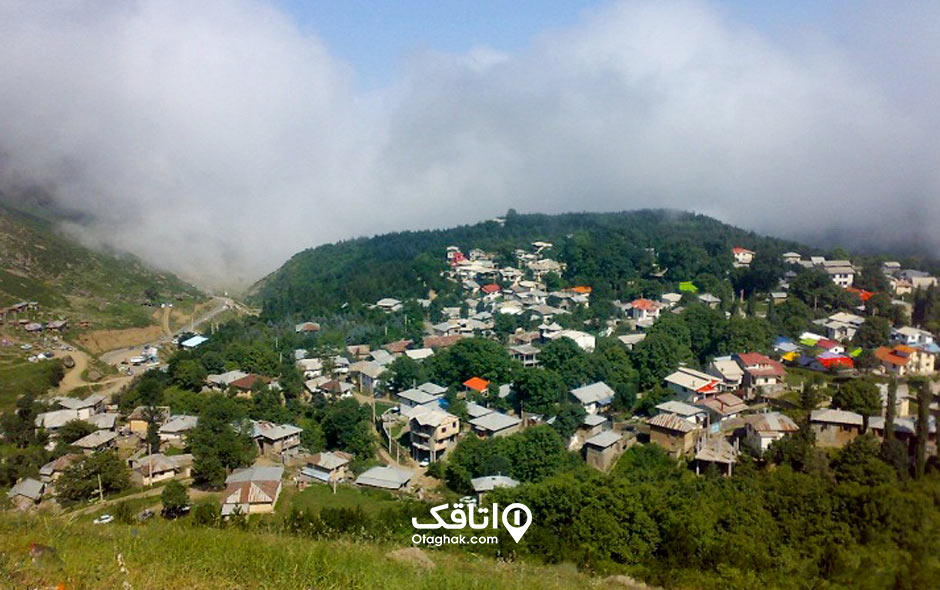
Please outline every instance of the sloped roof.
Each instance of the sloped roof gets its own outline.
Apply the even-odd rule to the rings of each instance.
[[[372,487],[395,490],[399,489],[407,484],[413,476],[413,472],[389,466],[378,466],[370,469],[360,475],[356,480],[356,484]]]
[[[745,417],[746,422],[755,430],[759,432],[777,433],[778,432],[797,432],[799,429],[798,425],[787,415],[779,412],[768,412]]]
[[[622,439],[622,435],[612,430],[606,430],[592,437],[585,441],[585,445],[587,445],[604,449],[617,443]]]
[[[699,407],[676,400],[670,400],[659,404],[654,408],[662,412],[675,414],[684,417],[688,417],[706,413]]]
[[[815,422],[841,424],[860,426],[863,424],[863,417],[859,414],[847,411],[834,409],[819,409],[811,412],[810,421]]]
[[[727,464],[732,464],[737,461],[738,451],[722,436],[710,440],[696,453],[695,458],[698,461]]]
[[[232,483],[250,481],[280,481],[284,472],[284,468],[279,466],[253,466],[236,470],[226,478],[226,483]]]
[[[585,405],[595,403],[609,403],[614,398],[614,390],[605,383],[601,381],[574,389],[570,392],[580,403]]]
[[[191,430],[197,426],[199,417],[190,415],[176,415],[171,417],[168,421],[159,428],[159,433],[174,434]]]
[[[518,486],[519,482],[509,477],[499,475],[495,476],[485,476],[471,479],[471,484],[475,492],[480,493],[490,491],[497,488],[510,488]]]
[[[331,471],[349,463],[353,457],[351,454],[341,451],[328,451],[317,453],[311,456],[309,463],[317,467]]]
[[[265,421],[252,421],[252,438],[263,438],[274,441],[283,439],[291,436],[298,435],[302,432],[302,428],[289,424],[283,424],[279,425]]]
[[[688,421],[676,414],[664,413],[653,417],[647,422],[651,427],[655,427],[674,432],[687,433],[696,429],[696,427]]]
[[[497,432],[518,425],[521,421],[518,417],[510,416],[503,413],[494,411],[469,421],[470,424],[475,428],[493,432]]]
[[[7,493],[8,497],[13,498],[17,496],[22,496],[34,501],[39,501],[42,497],[45,484],[32,478],[25,478],[16,483]]]
[[[470,389],[481,392],[486,390],[490,382],[486,380],[479,377],[472,377],[463,383],[464,386]]]
[[[117,438],[117,434],[115,432],[108,430],[99,430],[73,442],[72,445],[83,449],[94,449],[104,445],[112,441]]]

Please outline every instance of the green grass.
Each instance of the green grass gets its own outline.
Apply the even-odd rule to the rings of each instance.
[[[285,486],[277,506],[277,512],[284,515],[292,508],[319,510],[324,507],[339,508],[352,508],[361,507],[366,513],[377,513],[386,508],[395,506],[399,501],[393,494],[379,490],[367,490],[347,485],[338,485],[334,495],[331,487],[324,484],[310,484],[302,492],[293,487]]]
[[[390,402],[379,401],[375,401],[375,410],[376,416],[380,416],[389,409],[397,406],[398,405]]]
[[[67,524],[53,517],[8,515],[0,517],[0,588],[53,587],[60,582],[70,590],[121,588],[125,581],[136,590],[160,590],[168,588],[288,590],[292,589],[345,590],[385,589],[389,590],[524,589],[612,588],[568,566],[540,566],[524,563],[499,562],[456,552],[426,551],[436,565],[432,570],[390,560],[386,555],[394,546],[338,541],[314,541],[251,531],[192,528],[185,521],[167,522],[157,517],[142,525],[93,525],[81,522]],[[27,554],[31,541],[54,547],[59,563],[33,563]],[[122,573],[116,555],[121,554],[127,570]]]
[[[27,392],[31,392],[39,396],[55,385],[53,375],[57,367],[62,365],[60,360],[50,360],[34,363],[30,363],[21,357],[17,359],[8,359],[0,365],[0,414],[14,408],[18,397]]]

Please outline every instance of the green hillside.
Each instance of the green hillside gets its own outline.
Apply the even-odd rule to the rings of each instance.
[[[190,299],[199,296],[199,291],[171,274],[152,271],[138,259],[128,255],[97,252],[79,244],[57,230],[57,221],[39,212],[17,207],[0,198],[0,307],[21,301],[38,301],[43,311],[50,314],[88,320],[96,327],[131,327],[151,324],[152,311],[140,304],[149,300]]]
[[[0,588],[64,587],[70,589],[120,588],[127,581],[136,590],[245,588],[250,589],[350,589],[416,590],[545,588],[550,589],[605,588],[628,590],[633,587],[592,578],[568,566],[549,567],[502,562],[449,552],[429,551],[434,567],[429,569],[391,560],[386,554],[396,547],[375,544],[316,541],[229,529],[225,530],[194,528],[184,524],[153,521],[141,526],[69,524],[54,518],[4,516],[0,518]],[[37,564],[27,555],[32,542],[55,548],[55,558],[40,557]],[[123,556],[126,573],[122,573],[117,555]]]
[[[701,274],[721,275],[732,268],[731,247],[740,246],[758,251],[763,259],[776,259],[787,250],[799,248],[806,255],[815,250],[787,241],[761,236],[702,215],[664,210],[644,210],[614,213],[575,213],[556,215],[507,213],[504,224],[491,221],[449,229],[401,232],[325,245],[299,252],[277,271],[253,286],[251,298],[263,306],[266,316],[273,318],[334,313],[342,304],[373,303],[383,297],[426,297],[429,289],[440,290],[447,286],[440,274],[445,267],[445,247],[456,244],[465,252],[477,247],[499,254],[505,261],[512,260],[514,249],[529,248],[534,240],[553,242],[550,256],[568,265],[564,280],[572,284],[589,284],[595,289],[595,297],[610,298],[626,295],[631,280],[649,278],[656,263],[667,272],[663,279],[676,282],[694,279]],[[655,257],[647,248],[655,248]]]

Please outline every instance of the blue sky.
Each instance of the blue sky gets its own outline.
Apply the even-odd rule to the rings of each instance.
[[[588,0],[522,0],[511,2],[492,0],[461,1],[457,0],[422,1],[418,0],[400,0],[389,2],[354,0],[277,0],[277,4],[294,17],[301,28],[320,37],[334,54],[351,65],[356,72],[359,83],[366,87],[383,85],[390,80],[398,64],[412,52],[428,50],[457,53],[482,45],[505,51],[516,51],[524,48],[540,33],[548,29],[559,28],[574,23],[583,9],[600,3]]]
[[[334,55],[353,67],[360,87],[367,88],[383,86],[392,79],[397,68],[412,53],[429,50],[451,53],[463,53],[477,46],[487,46],[501,51],[516,52],[524,49],[542,33],[570,26],[578,21],[583,11],[607,5],[609,1],[587,0],[516,0],[512,2],[493,0],[400,0],[389,2],[354,0],[275,0],[275,4],[294,18],[303,31],[319,36]],[[728,18],[753,27],[770,36],[784,36],[796,29],[815,27],[827,29],[838,20],[831,19],[831,7],[838,4],[807,0],[790,0],[786,2],[756,2],[752,0],[727,0],[713,3],[715,7]]]

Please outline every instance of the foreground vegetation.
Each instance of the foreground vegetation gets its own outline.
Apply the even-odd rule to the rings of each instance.
[[[594,580],[569,566],[544,567],[433,551],[429,553],[436,566],[431,570],[389,559],[385,554],[396,547],[345,541],[314,541],[249,531],[194,528],[180,522],[153,521],[141,526],[72,524],[64,525],[61,520],[33,517],[1,516],[0,521],[0,587],[27,588],[53,586],[61,581],[67,589],[121,588],[125,581],[136,590],[244,588],[261,589],[425,589],[442,590],[464,588],[598,588],[617,587]],[[30,542],[55,548],[55,556],[40,555],[36,564],[28,556]],[[122,572],[117,555],[123,557],[126,573]]]

